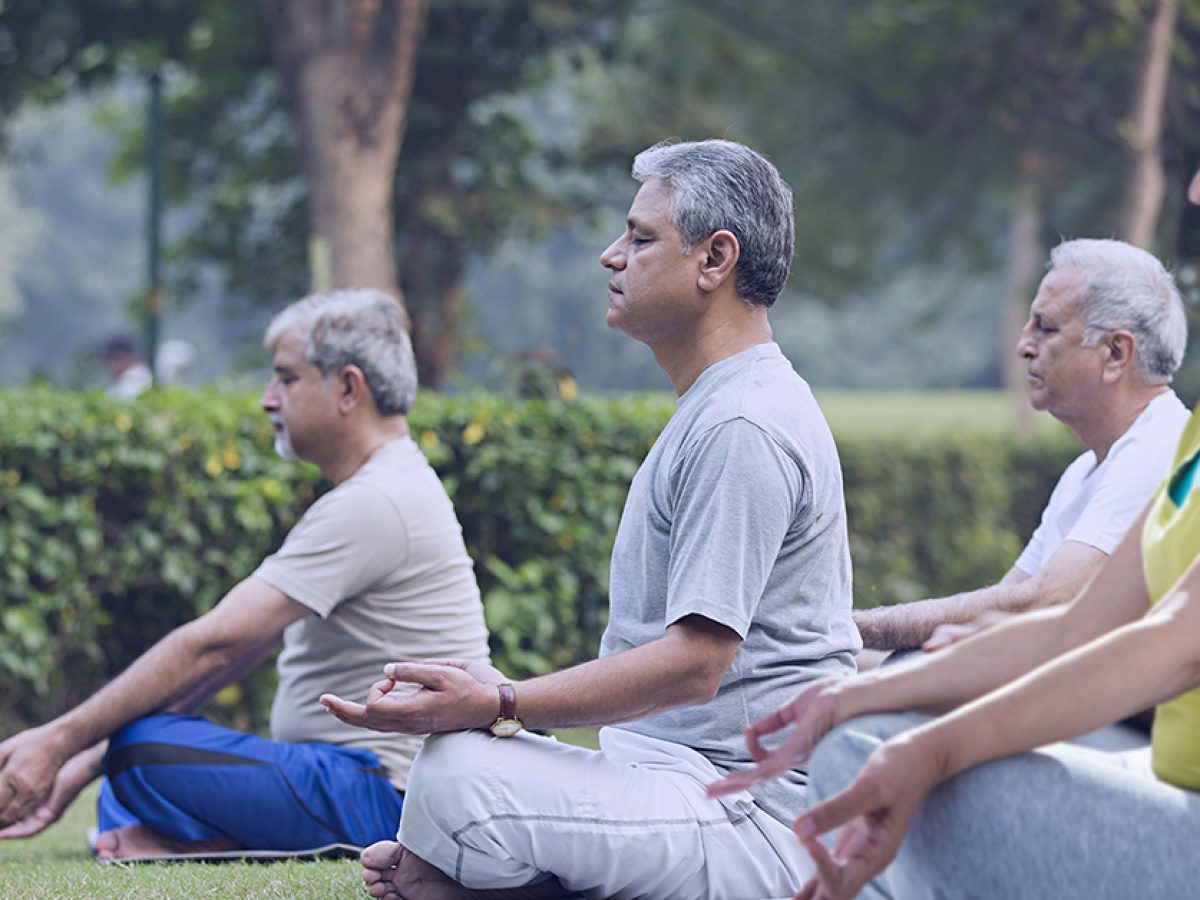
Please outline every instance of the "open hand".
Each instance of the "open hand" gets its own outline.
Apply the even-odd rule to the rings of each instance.
[[[921,647],[924,652],[933,652],[943,649],[1008,620],[1018,614],[997,610],[991,610],[983,613],[969,623],[945,624],[937,626],[931,635]]]
[[[795,698],[775,712],[742,730],[751,756],[758,764],[750,769],[735,772],[710,785],[707,790],[709,796],[719,796],[744,790],[758,782],[777,777],[806,761],[813,748],[828,731],[840,721],[837,710],[837,690],[843,680],[840,676],[817,680],[800,691]],[[790,725],[795,727],[787,739],[774,749],[764,748],[762,738],[785,729]]]
[[[812,808],[795,821],[793,828],[818,870],[797,894],[795,900],[852,900],[871,878],[886,868],[895,857],[911,820],[925,794],[937,781],[935,761],[904,736],[886,743],[873,752],[854,781],[844,790]],[[842,825],[831,853],[817,836]]]
[[[481,681],[479,677],[490,677],[495,670],[485,664],[452,664],[448,661],[430,661],[425,663],[390,663],[385,668],[386,677],[371,686],[366,704],[353,703],[331,694],[323,694],[319,701],[338,719],[348,724],[377,731],[413,734],[424,734],[486,727],[495,720],[499,709],[499,698],[494,681]],[[415,692],[394,689],[401,683],[420,685]]]

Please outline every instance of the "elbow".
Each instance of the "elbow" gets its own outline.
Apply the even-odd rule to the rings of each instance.
[[[664,665],[657,670],[664,676],[663,685],[669,685],[663,697],[673,705],[705,705],[715,698],[741,642],[741,637],[731,629],[698,616],[692,616],[669,627],[660,647]]]
[[[238,648],[230,641],[218,639],[208,634],[202,626],[204,620],[198,619],[179,628],[167,638],[177,645],[173,649],[175,658],[188,667],[193,678],[203,678],[217,672],[234,667],[240,656]]]
[[[704,705],[715,699],[724,678],[726,668],[698,667],[683,682],[684,691],[686,695],[683,699],[684,705]]]

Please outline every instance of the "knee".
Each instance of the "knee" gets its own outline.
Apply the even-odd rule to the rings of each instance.
[[[108,748],[109,752],[134,744],[156,742],[161,742],[173,724],[181,717],[170,713],[156,713],[134,720],[116,731],[110,736]]]
[[[432,735],[426,738],[409,774],[406,789],[405,806],[417,802],[436,809],[448,810],[464,804],[468,798],[484,790],[483,783],[487,781],[487,761],[490,756],[488,744],[490,738],[480,733],[468,731]]]
[[[108,745],[102,764],[105,775],[111,777],[137,764],[142,754],[140,748],[146,745],[188,745],[183,729],[191,722],[198,721],[194,718],[171,713],[156,713],[134,720],[116,731],[109,738]]]
[[[857,774],[870,754],[887,739],[914,726],[927,718],[916,714],[872,714],[849,720],[833,728],[818,744],[812,754],[809,764],[809,804],[826,799],[846,787]]]

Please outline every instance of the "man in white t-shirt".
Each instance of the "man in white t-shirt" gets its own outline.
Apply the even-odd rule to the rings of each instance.
[[[298,300],[273,319],[263,343],[274,353],[274,374],[262,398],[281,456],[302,458],[317,465],[335,487],[312,505],[276,551],[210,611],[166,636],[90,699],[47,724],[21,732],[0,743],[0,838],[29,837],[55,821],[84,786],[103,773],[96,852],[105,860],[246,849],[296,851],[337,843],[364,846],[395,834],[409,768],[421,744],[418,736],[381,735],[344,725],[323,712],[317,698],[332,688],[365,698],[367,686],[386,662],[451,656],[486,662],[487,637],[477,585],[454,510],[436,475],[409,436],[406,415],[416,394],[416,372],[403,309],[394,299],[377,291],[341,291]],[[217,691],[248,672],[281,644],[279,683],[271,718],[273,740],[225,729],[194,715]]]
[[[989,618],[1063,603],[1074,597],[1099,569],[1166,472],[1189,412],[1168,386],[1183,357],[1188,334],[1181,297],[1170,274],[1153,255],[1116,240],[1070,240],[1055,247],[1016,349],[1027,362],[1032,405],[1064,422],[1088,448],[1063,474],[1027,547],[999,583],[961,594],[854,612],[866,648],[885,650],[914,648],[937,649],[988,623]]]

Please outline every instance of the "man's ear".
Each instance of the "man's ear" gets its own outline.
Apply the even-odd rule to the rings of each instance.
[[[1103,343],[1106,353],[1106,358],[1104,362],[1103,378],[1106,383],[1113,383],[1122,376],[1134,362],[1136,350],[1136,341],[1130,332],[1122,330],[1111,331],[1104,339]]]
[[[354,365],[347,365],[342,367],[337,376],[337,380],[339,392],[338,403],[339,412],[346,414],[364,402],[370,395],[364,376],[360,368]]]
[[[736,237],[729,230],[719,230],[711,235],[704,243],[704,251],[698,281],[698,285],[702,291],[709,292],[715,291],[734,274],[740,254],[740,246]]]

